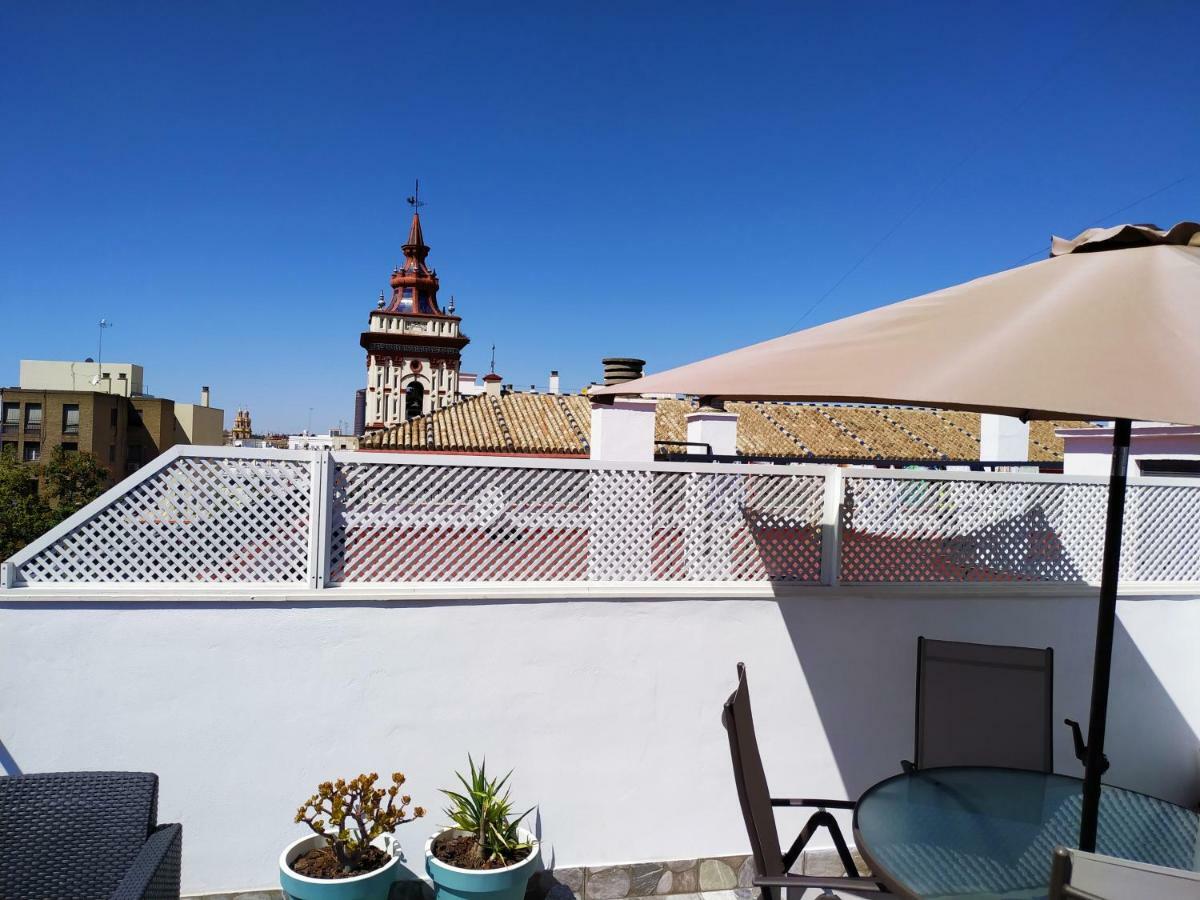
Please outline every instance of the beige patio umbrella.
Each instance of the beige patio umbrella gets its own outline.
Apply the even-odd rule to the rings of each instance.
[[[718,398],[899,403],[998,413],[1029,419],[1084,418],[1115,421],[1091,702],[1080,847],[1094,851],[1110,674],[1130,425],[1132,419],[1200,425],[1200,224],[1185,221],[1166,231],[1142,224],[1087,230],[1072,240],[1053,238],[1050,258],[643,378],[593,391],[588,396],[601,403],[628,394],[676,393]]]

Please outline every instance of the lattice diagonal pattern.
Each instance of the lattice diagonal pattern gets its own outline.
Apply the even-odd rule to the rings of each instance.
[[[849,582],[1010,581],[1099,582],[1108,487],[1095,483],[864,478],[848,477],[844,486],[840,579]],[[1122,581],[1187,581],[1200,579],[1200,491],[1193,487],[1138,485],[1129,488],[1121,571]]]
[[[309,545],[310,471],[307,463],[273,459],[183,457],[138,484],[87,521],[20,566],[19,579],[27,583],[56,582],[128,583],[181,582],[243,582],[304,583],[307,578]]]
[[[411,465],[340,463],[336,469],[330,559],[331,583],[506,581],[689,581],[818,580],[820,575],[820,521],[824,479],[811,475],[735,474],[558,468]]]

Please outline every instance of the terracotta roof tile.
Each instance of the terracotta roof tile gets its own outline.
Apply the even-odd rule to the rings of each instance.
[[[744,455],[775,457],[821,456],[825,457],[970,460],[979,459],[980,419],[977,413],[895,407],[824,406],[766,402],[730,402],[726,408],[738,414],[738,452]],[[513,393],[496,398],[486,395],[469,398],[430,415],[368,436],[362,446],[369,448],[442,451],[588,455],[591,418],[589,402],[585,396]],[[1054,432],[1060,427],[1086,427],[1086,422],[1031,422],[1028,459],[1036,461],[1061,460],[1064,445]],[[694,408],[690,401],[665,399],[658,402],[655,429],[656,440],[686,441],[686,415]]]

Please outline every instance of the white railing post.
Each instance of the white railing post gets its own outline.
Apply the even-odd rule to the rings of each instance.
[[[16,565],[10,562],[0,563],[0,589],[5,588],[11,588],[15,587],[16,577]]]
[[[821,522],[821,571],[820,584],[827,586],[834,586],[838,585],[841,554],[841,511],[843,491],[843,481],[841,469],[837,467],[829,467],[824,478],[824,498]]]
[[[310,531],[308,573],[309,586],[315,590],[327,587],[332,516],[333,482],[335,467],[331,454],[326,451],[315,451],[310,464]]]

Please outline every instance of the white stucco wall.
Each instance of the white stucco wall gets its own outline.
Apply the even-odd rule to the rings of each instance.
[[[610,404],[595,404],[591,406],[590,457],[595,460],[627,462],[631,461],[648,462],[654,460],[655,417],[656,403],[652,400],[617,398]]]
[[[916,636],[1053,646],[1056,651],[1056,718],[1086,719],[1095,602],[1093,596],[919,595],[902,589],[865,594],[843,587],[781,599],[367,602],[308,604],[161,602],[26,604],[0,596],[0,765],[29,772],[76,769],[142,769],[161,775],[160,820],[184,822],[184,892],[274,887],[276,857],[283,844],[302,832],[291,821],[296,806],[324,778],[403,769],[415,801],[431,808],[431,817],[403,828],[400,840],[419,869],[420,846],[442,818],[438,791],[472,751],[498,769],[512,767],[515,803],[537,804],[547,863],[567,866],[729,854],[747,851],[719,715],[739,659],[747,662],[762,752],[775,795],[855,797],[911,754]],[[1200,744],[1200,597],[1122,599],[1120,604],[1108,749],[1111,781],[1191,804],[1200,797],[1196,747]],[[1064,727],[1055,735],[1058,770],[1079,775]],[[783,811],[784,831],[799,829],[800,815]]]
[[[1158,423],[1138,423],[1133,426],[1130,443],[1130,475],[1139,474],[1139,459],[1200,459],[1200,429],[1193,426],[1170,425]],[[1111,468],[1112,428],[1095,429],[1060,429],[1057,433],[1064,438],[1064,475],[1091,475],[1108,476]]]

